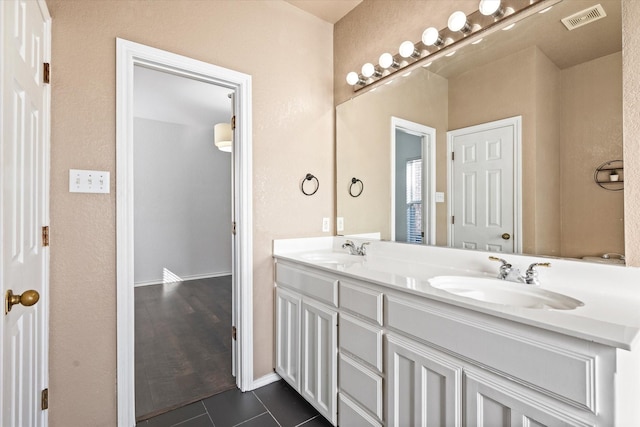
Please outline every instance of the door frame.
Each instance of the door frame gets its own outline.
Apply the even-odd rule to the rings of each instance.
[[[116,127],[117,277],[117,401],[119,426],[135,426],[134,285],[134,231],[133,156],[133,106],[134,66],[141,66],[226,87],[235,92],[234,114],[236,122],[233,157],[233,179],[235,183],[232,209],[236,226],[236,231],[232,251],[233,296],[233,324],[237,330],[236,350],[234,360],[237,387],[243,391],[254,389],[253,372],[253,314],[252,173],[252,81],[249,75],[123,39],[116,38]]]
[[[514,253],[522,253],[523,248],[522,229],[522,115],[507,118],[449,131],[447,133],[447,192],[448,196],[447,209],[447,246],[452,248],[453,236],[453,230],[451,219],[454,208],[453,170],[454,160],[452,160],[453,146],[453,138],[456,136],[490,130],[495,128],[511,126],[513,131],[514,144],[513,151],[513,160],[514,174],[513,178],[514,198],[513,204],[514,208],[513,216],[514,232]]]
[[[435,201],[436,183],[436,166],[435,162],[436,154],[436,129],[431,127],[392,116],[391,119],[391,193],[391,228],[390,232],[391,240],[395,242],[395,211],[396,207],[395,198],[396,194],[395,187],[396,180],[395,176],[396,172],[396,138],[395,134],[398,129],[404,132],[421,137],[422,145],[423,173],[425,164],[429,166],[429,173],[423,174],[423,190],[427,189],[427,195],[423,194],[423,225],[427,223],[424,220],[424,216],[428,214],[428,228],[429,232],[424,236],[423,244],[430,245],[436,245],[436,205]]]

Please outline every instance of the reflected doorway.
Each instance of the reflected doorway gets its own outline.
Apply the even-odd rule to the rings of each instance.
[[[417,244],[435,244],[436,235],[435,228],[435,146],[436,130],[426,125],[392,117],[391,130],[392,149],[391,158],[391,184],[392,190],[391,237],[393,241]]]

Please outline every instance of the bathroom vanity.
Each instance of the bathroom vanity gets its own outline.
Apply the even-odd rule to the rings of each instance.
[[[627,426],[640,424],[640,345],[637,340],[640,330],[640,270],[549,258],[552,267],[539,270],[540,287],[495,280],[500,265],[488,259],[489,253],[372,241],[365,256],[351,255],[341,247],[345,238],[324,238],[274,241],[276,309],[276,372],[336,426],[407,426],[411,425],[474,426],[520,425]],[[505,258],[521,270],[542,258],[505,254]]]

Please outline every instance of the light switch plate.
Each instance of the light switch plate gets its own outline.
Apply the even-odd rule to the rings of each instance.
[[[342,217],[337,217],[337,221],[336,225],[338,233],[339,232],[344,231],[344,218]]]
[[[325,232],[329,232],[330,230],[330,218],[326,217],[324,217],[322,221],[322,231]]]
[[[105,194],[110,192],[110,172],[106,171],[101,171],[81,170],[69,169],[69,192],[82,193],[101,193]]]
[[[444,192],[436,192],[435,195],[435,202],[438,203],[444,203],[445,201],[445,196]]]

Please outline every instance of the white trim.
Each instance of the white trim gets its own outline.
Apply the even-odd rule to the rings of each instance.
[[[252,384],[252,389],[256,389],[267,385],[280,380],[281,378],[277,373],[273,372],[265,375],[259,378],[254,380]]]
[[[232,274],[231,270],[230,271],[222,272],[199,274],[196,275],[180,276],[181,281],[175,282],[166,282],[162,279],[158,279],[147,281],[143,281],[134,283],[134,287],[142,287],[146,286],[163,284],[168,283],[176,283],[186,281],[212,278],[228,276]]]
[[[514,253],[522,253],[523,249],[523,243],[522,234],[523,230],[522,215],[522,115],[512,117],[454,130],[447,132],[447,192],[448,196],[447,207],[447,246],[452,247],[452,236],[453,230],[451,222],[451,218],[453,210],[454,197],[452,184],[453,180],[453,162],[451,159],[453,137],[461,134],[474,133],[494,129],[494,128],[511,126],[513,130],[514,143],[513,152],[514,176],[514,211],[513,215],[514,233]]]
[[[253,303],[252,299],[253,275],[252,218],[252,122],[251,97],[252,89],[251,76],[179,55],[118,38],[116,42],[116,155],[117,245],[117,381],[118,427],[129,427],[135,425],[134,328],[133,213],[133,150],[131,142],[133,138],[133,81],[134,65],[142,66],[227,87],[235,91],[235,108],[236,122],[234,156],[234,208],[237,233],[233,250],[233,271],[235,299],[233,307],[237,315],[234,319],[238,338],[236,342],[238,359],[236,366],[236,384],[243,391],[251,389],[253,382]]]
[[[436,129],[431,127],[392,116],[391,121],[391,203],[391,240],[395,242],[395,185],[396,137],[395,139],[396,130],[399,129],[407,133],[421,137],[422,141],[422,150],[423,164],[428,165],[429,173],[423,175],[423,180],[424,188],[429,191],[423,198],[424,214],[428,214],[429,232],[425,235],[424,244],[436,245],[436,205],[435,201],[436,183]]]

